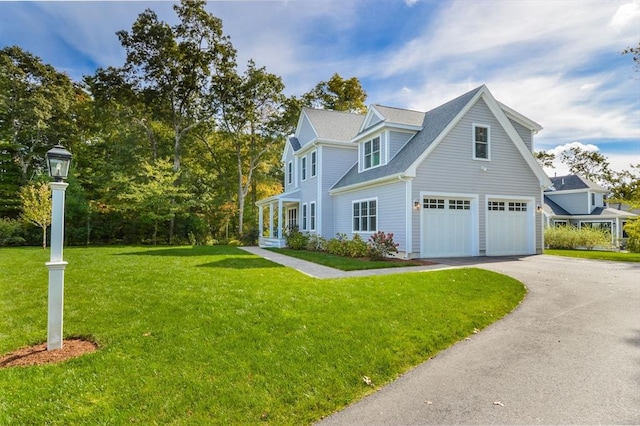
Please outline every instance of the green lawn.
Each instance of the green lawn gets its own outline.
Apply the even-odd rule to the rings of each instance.
[[[571,257],[613,261],[636,262],[640,262],[640,253],[630,253],[606,251],[586,250],[567,250],[545,249],[544,253],[551,255]]]
[[[327,253],[303,250],[296,250],[285,248],[268,248],[268,250],[285,255],[341,270],[346,271],[374,269],[397,267],[416,266],[421,264],[417,262],[395,262],[388,260],[373,261],[366,259],[345,257]]]
[[[90,336],[100,345],[99,351],[60,364],[0,369],[0,425],[46,424],[310,424],[375,390],[364,383],[363,376],[369,376],[377,388],[443,349],[510,312],[524,298],[525,288],[516,280],[481,269],[461,269],[374,277],[318,280],[231,247],[162,248],[136,247],[74,248],[65,249],[66,271],[64,325],[65,337]],[[46,340],[47,251],[34,248],[0,249],[0,354]]]

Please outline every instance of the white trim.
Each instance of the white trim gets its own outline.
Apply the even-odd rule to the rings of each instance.
[[[424,221],[425,209],[422,207],[424,198],[429,197],[455,198],[458,199],[467,199],[471,201],[471,207],[470,205],[472,225],[471,223],[472,233],[471,238],[472,256],[479,256],[479,194],[467,193],[457,193],[430,191],[420,191],[420,195],[419,202],[421,203],[420,216],[420,256],[425,257],[425,247],[424,234],[425,236]]]
[[[370,127],[371,127],[370,123],[370,119],[373,115],[379,119],[373,126],[385,121],[385,117],[375,108],[375,105],[370,105],[368,109],[367,113],[359,129],[358,134]]]
[[[383,166],[384,164],[382,160],[383,150],[383,132],[360,143],[359,144],[359,172],[362,172],[374,169]],[[367,143],[371,143],[371,157],[373,160],[373,142],[377,137],[379,145],[378,156],[378,164],[367,168],[365,168],[365,146]]]
[[[293,162],[291,159],[287,164],[287,171],[286,169],[287,177],[287,183],[289,186],[293,185]]]
[[[504,104],[496,100],[497,103],[504,112],[508,118],[510,118],[520,124],[532,131],[535,133],[537,133],[544,128],[541,125],[532,120],[528,118]]]
[[[322,212],[324,195],[322,189],[322,166],[320,168],[322,155],[322,146],[319,146],[316,151],[317,175],[317,182],[316,193],[318,202],[317,207],[318,212]],[[317,234],[322,235],[323,229],[323,219],[324,214],[320,213],[321,214],[317,214],[316,225],[316,230]]]
[[[301,226],[298,228],[302,231],[307,231],[308,227],[308,219],[309,211],[307,203],[303,203],[302,206],[302,215]]]
[[[487,161],[491,161],[491,126],[487,124],[475,123],[475,121],[472,125],[472,159],[474,160]],[[476,145],[478,142],[476,139],[476,128],[483,128],[487,129],[487,143],[486,141],[487,157],[485,158],[476,156]]]
[[[415,176],[407,176],[402,173],[398,173],[391,175],[385,176],[375,179],[350,185],[343,187],[335,189],[331,189],[329,192],[330,195],[336,195],[349,192],[363,190],[372,187],[376,186],[381,185],[388,181],[391,182],[405,177],[409,178],[413,178]]]
[[[413,179],[407,179],[405,182],[405,251],[405,258],[409,259],[412,257],[413,249],[412,235],[413,223],[413,212],[412,185]]]
[[[352,234],[372,234],[378,231],[380,205],[379,202],[378,197],[370,197],[366,198],[354,200],[351,200],[351,209],[350,213],[351,221],[351,230]],[[374,230],[365,230],[367,231],[359,230],[355,230],[353,226],[354,221],[353,208],[354,204],[358,203],[367,202],[371,201],[376,201],[376,225]],[[371,214],[366,217],[371,218]]]
[[[317,228],[317,221],[318,211],[316,201],[312,201],[310,202],[309,203],[309,231],[311,232],[315,232]]]
[[[317,176],[318,172],[318,153],[316,148],[315,150],[311,151],[309,155],[310,159],[310,178],[313,178]],[[315,163],[313,160],[314,156],[315,158]]]
[[[416,133],[424,129],[422,126],[418,126],[396,123],[392,123],[383,121],[378,123],[377,123],[372,127],[368,129],[363,133],[359,133],[351,139],[351,143],[358,143],[366,139],[370,139],[371,135],[380,132],[391,130],[396,130],[401,131],[412,132]]]
[[[303,182],[307,180],[307,156],[305,155],[301,157],[300,158],[301,167],[300,169],[301,175],[300,173],[301,182]]]

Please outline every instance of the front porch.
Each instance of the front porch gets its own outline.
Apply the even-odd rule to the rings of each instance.
[[[281,194],[258,201],[256,204],[259,208],[259,247],[270,247],[281,248],[286,247],[286,239],[284,238],[286,230],[298,226],[299,190],[294,192]],[[266,206],[268,213],[266,218],[264,212]],[[265,218],[267,222],[265,225]]]

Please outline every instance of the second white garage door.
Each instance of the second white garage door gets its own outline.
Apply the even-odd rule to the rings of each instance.
[[[474,255],[474,236],[475,228],[473,224],[472,204],[473,200],[467,199],[436,197],[426,197],[423,201],[422,248],[421,257],[457,257]]]
[[[515,200],[507,200],[489,199],[487,207],[487,240],[486,255],[491,256],[518,255],[534,254],[532,240],[533,236],[532,229],[533,224],[530,218],[533,213],[527,202]]]

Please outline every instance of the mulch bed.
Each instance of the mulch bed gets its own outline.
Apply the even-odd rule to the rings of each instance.
[[[27,366],[57,363],[89,353],[97,351],[98,347],[94,342],[82,339],[69,339],[64,341],[61,349],[48,351],[46,343],[36,345],[19,349],[0,357],[0,369],[17,366]]]

